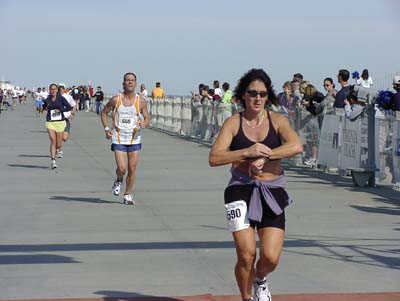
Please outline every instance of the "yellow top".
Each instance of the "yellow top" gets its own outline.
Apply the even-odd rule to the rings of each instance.
[[[164,90],[162,88],[158,87],[157,87],[152,90],[151,98],[152,97],[154,99],[161,99],[165,98]]]

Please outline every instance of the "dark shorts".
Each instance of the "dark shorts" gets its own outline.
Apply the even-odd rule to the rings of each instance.
[[[251,227],[259,229],[268,227],[272,227],[279,228],[285,231],[285,212],[277,216],[269,207],[263,198],[262,203],[262,208],[263,212],[261,221],[260,222],[249,219]],[[248,185],[236,185],[230,186],[226,188],[224,194],[225,204],[231,203],[237,201],[242,200],[246,201],[247,207],[249,206],[250,199],[254,186],[250,184]],[[286,194],[283,188],[270,188],[271,193],[275,198],[280,207],[281,207],[283,211],[287,203],[286,198]]]
[[[68,118],[65,119],[66,122],[66,126],[64,130],[64,132],[70,133],[70,122]]]
[[[141,149],[141,145],[140,143],[138,144],[129,145],[117,144],[113,143],[111,146],[111,151],[115,151],[116,150],[124,152],[133,152],[138,151]]]

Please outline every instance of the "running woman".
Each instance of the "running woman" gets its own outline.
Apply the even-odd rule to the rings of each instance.
[[[56,148],[61,149],[62,143],[63,133],[65,129],[66,125],[65,117],[63,113],[73,110],[68,101],[65,98],[58,94],[58,86],[55,84],[50,84],[49,89],[50,93],[48,97],[45,101],[43,110],[47,111],[46,118],[46,128],[47,128],[50,141],[51,169],[57,168],[56,159]]]
[[[271,296],[267,283],[267,277],[277,266],[283,245],[285,233],[285,217],[284,208],[292,201],[284,188],[285,182],[281,163],[281,159],[290,157],[302,152],[302,144],[299,137],[291,127],[287,118],[280,114],[268,111],[265,106],[270,102],[276,105],[278,101],[272,86],[270,77],[261,69],[251,69],[239,81],[235,91],[236,98],[241,101],[245,111],[230,117],[226,120],[210,152],[209,160],[210,166],[217,166],[232,164],[231,172],[232,177],[225,191],[225,204],[227,224],[229,229],[233,236],[237,255],[237,262],[235,268],[235,275],[243,300],[271,301]],[[256,262],[257,247],[255,235],[257,234],[260,242],[259,257]]]

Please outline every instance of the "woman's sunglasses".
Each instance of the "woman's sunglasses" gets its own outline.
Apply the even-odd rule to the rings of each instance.
[[[267,91],[261,91],[259,92],[255,90],[247,90],[246,92],[249,96],[253,97],[257,97],[258,94],[261,98],[263,98],[267,97],[268,93]]]

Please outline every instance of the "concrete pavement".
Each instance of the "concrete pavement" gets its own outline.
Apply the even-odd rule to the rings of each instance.
[[[223,192],[229,177],[229,167],[209,168],[208,163],[209,148],[182,138],[152,130],[145,130],[135,189],[136,206],[121,205],[122,197],[113,197],[110,191],[114,176],[115,163],[97,114],[80,111],[72,122],[71,139],[64,145],[64,158],[57,161],[60,168],[50,171],[49,142],[44,124],[44,116],[36,117],[33,104],[19,106],[12,112],[3,112],[0,117],[0,299],[34,299],[85,298],[108,300],[118,297],[129,298],[165,296],[164,300],[240,300],[233,273],[235,254],[231,236],[225,229],[223,206]],[[286,166],[288,189],[296,203],[287,209],[287,238],[278,268],[270,277],[270,287],[275,300],[314,300],[311,294],[323,294],[325,300],[348,300],[348,295],[326,295],[340,293],[389,292],[373,300],[400,300],[400,281],[400,193],[386,188],[354,188],[350,178],[318,173],[308,168]],[[353,295],[361,300],[367,300],[368,295]]]

